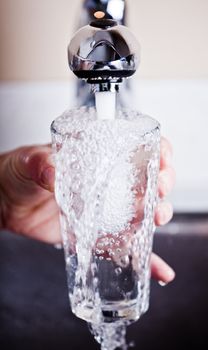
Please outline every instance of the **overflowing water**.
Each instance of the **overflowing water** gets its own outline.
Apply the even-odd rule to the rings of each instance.
[[[101,346],[101,350],[127,349],[127,345],[125,340],[126,326],[135,321],[148,309],[150,269],[149,265],[154,227],[154,210],[156,202],[156,193],[159,157],[159,145],[160,135],[157,122],[150,118],[131,111],[118,111],[115,120],[98,120],[95,109],[85,107],[67,112],[55,120],[52,126],[53,143],[56,166],[56,180],[55,189],[56,197],[61,213],[61,224],[65,255],[69,294],[72,311],[79,317],[87,321],[90,325],[90,329]]]
[[[128,345],[126,341],[126,326],[125,322],[121,322],[120,324],[116,323],[103,323],[96,325],[98,324],[90,324],[89,327],[91,332],[94,336],[98,343],[101,344],[101,350],[113,350],[118,348],[122,350],[128,350]]]

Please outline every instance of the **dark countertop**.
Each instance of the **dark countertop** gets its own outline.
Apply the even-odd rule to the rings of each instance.
[[[78,319],[70,312],[67,293],[66,279],[64,265],[63,251],[48,245],[5,232],[0,232],[0,349],[42,350],[65,349],[69,350],[92,349],[100,349],[89,332],[85,322]],[[173,350],[180,349],[183,343],[185,350],[190,349],[201,350],[208,349],[208,237],[183,235],[168,236],[156,233],[155,238],[154,250],[164,258],[175,268],[177,276],[174,282],[164,288],[160,287],[156,282],[152,282],[150,309],[137,323],[129,327],[128,338],[135,341],[136,345],[135,349],[148,350]]]

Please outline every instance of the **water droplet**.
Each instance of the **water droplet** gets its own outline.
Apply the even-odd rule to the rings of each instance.
[[[95,288],[99,285],[98,284],[99,281],[97,277],[96,276],[93,280],[93,284]]]
[[[115,252],[114,251],[110,251],[109,254],[109,256],[114,256],[115,254]]]
[[[120,261],[122,265],[122,266],[127,267],[129,264],[129,259],[128,255],[126,255],[122,257]]]
[[[91,265],[91,269],[92,275],[95,275],[97,272],[97,267],[96,263],[92,263]]]
[[[74,170],[79,170],[80,168],[80,166],[78,162],[77,161],[71,164],[71,168]]]
[[[72,154],[70,159],[72,164],[73,163],[74,163],[77,159],[76,155],[73,153]]]
[[[109,240],[109,244],[112,245],[115,243],[115,242],[114,238],[110,238]]]
[[[81,185],[81,183],[78,179],[77,181],[74,181],[71,186],[72,192],[76,192],[75,193],[80,191]]]
[[[135,346],[135,342],[133,341],[132,340],[129,344],[130,349],[131,348],[134,348]]]
[[[121,274],[122,272],[122,271],[121,267],[117,267],[115,270],[115,272],[117,276]]]

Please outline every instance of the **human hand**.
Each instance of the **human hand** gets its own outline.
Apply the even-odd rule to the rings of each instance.
[[[45,146],[23,147],[2,155],[0,157],[0,227],[11,230],[17,233],[20,233],[29,237],[52,243],[57,243],[61,241],[58,212],[58,208],[54,198],[54,177],[55,173],[54,168],[50,160],[51,150],[51,146]]]
[[[0,228],[5,228],[24,235],[50,243],[59,243],[61,240],[58,214],[59,210],[54,197],[54,168],[50,160],[51,150],[51,146],[35,146],[33,147],[23,147],[2,155],[0,157]],[[159,180],[159,187],[158,189],[160,197],[163,198],[170,192],[173,186],[175,177],[173,168],[171,166],[171,159],[172,151],[168,140],[162,139],[161,144],[161,156]],[[158,280],[168,283],[174,278],[174,271],[161,259],[153,254],[151,262],[152,276]],[[163,201],[158,205],[155,215],[155,221],[156,225],[164,225],[172,218],[172,207],[170,203]]]
[[[158,182],[158,190],[159,196],[161,200],[158,205],[155,212],[155,225],[160,226],[167,224],[172,218],[173,214],[172,204],[164,198],[172,191],[175,183],[175,171],[172,165],[172,149],[171,145],[168,140],[162,137],[161,142],[160,167],[159,177]],[[175,277],[175,273],[172,268],[161,259],[160,257],[153,253],[151,257],[151,267],[152,277],[156,279],[162,283],[166,284],[172,281]]]

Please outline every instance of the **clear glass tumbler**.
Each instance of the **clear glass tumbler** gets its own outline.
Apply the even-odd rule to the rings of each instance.
[[[160,124],[155,120],[134,111],[126,110],[118,110],[114,120],[98,120],[94,108],[81,107],[83,108],[67,111],[53,122],[51,128],[54,158],[56,170],[55,189],[56,199],[60,209],[61,228],[66,262],[69,295],[72,311],[79,317],[91,323],[115,322],[121,320],[127,323],[135,321],[148,309],[149,299],[150,265],[154,227],[154,211],[157,199],[157,184],[159,165],[160,143]]]

